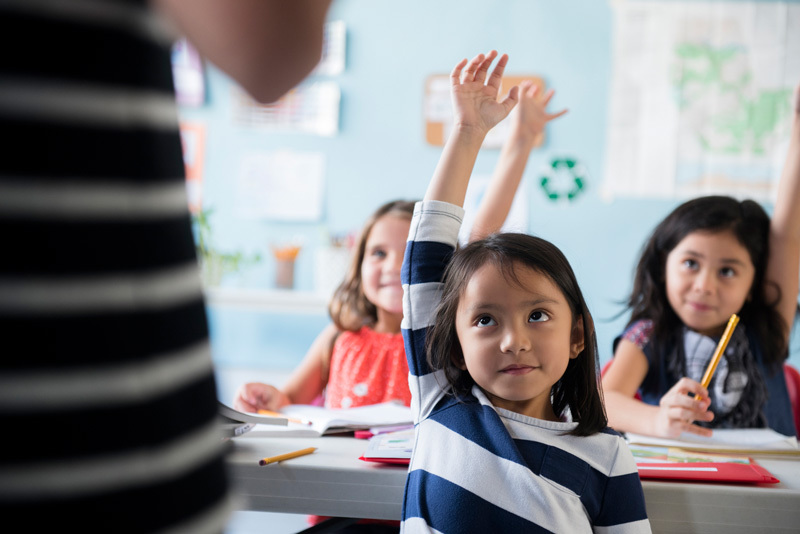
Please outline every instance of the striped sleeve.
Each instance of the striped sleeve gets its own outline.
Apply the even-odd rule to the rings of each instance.
[[[595,531],[605,533],[648,533],[652,531],[647,516],[644,495],[634,458],[621,435],[611,429],[597,434],[597,439],[606,443],[604,447],[609,453],[603,464],[610,466],[605,474],[590,479],[585,490],[583,500]]]
[[[433,323],[435,312],[441,297],[442,277],[447,264],[456,246],[464,209],[454,205],[438,201],[417,202],[412,220],[401,276],[404,290],[402,330],[409,364],[409,385],[412,395],[412,409],[418,421],[426,417],[441,394],[437,373],[432,373],[427,363],[425,341],[428,327]]]

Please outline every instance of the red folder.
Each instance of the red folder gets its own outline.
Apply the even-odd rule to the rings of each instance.
[[[751,460],[749,464],[743,463],[692,462],[680,463],[673,462],[665,463],[653,463],[645,462],[637,464],[640,478],[645,479],[677,480],[690,481],[717,482],[730,483],[734,482],[743,483],[776,483],[781,482],[760,465]]]
[[[410,464],[410,458],[392,458],[370,457],[360,456],[359,459],[363,461],[382,463],[391,464],[402,465],[406,465],[406,466]]]

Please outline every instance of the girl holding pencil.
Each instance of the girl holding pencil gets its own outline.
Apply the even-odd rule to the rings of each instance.
[[[709,437],[713,428],[746,428],[769,427],[787,436],[796,434],[782,366],[787,357],[790,331],[796,313],[800,267],[800,85],[794,92],[790,142],[772,218],[753,200],[738,201],[726,196],[705,196],[681,204],[658,225],[645,245],[636,269],[632,292],[627,302],[632,314],[624,333],[615,340],[615,355],[602,380],[609,423],[618,430],[665,437],[678,437],[683,431]],[[740,317],[707,388],[700,383],[732,314]]]

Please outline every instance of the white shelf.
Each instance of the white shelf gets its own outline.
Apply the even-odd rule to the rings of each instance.
[[[329,300],[329,296],[311,292],[288,290],[277,290],[230,288],[205,288],[205,294],[208,305],[214,307],[228,307],[260,311],[281,312],[304,314],[326,314]]]

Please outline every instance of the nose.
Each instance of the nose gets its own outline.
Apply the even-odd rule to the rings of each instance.
[[[531,343],[528,334],[527,330],[523,325],[511,324],[506,326],[503,333],[500,344],[500,348],[503,353],[517,354],[521,352],[529,351],[531,347]]]
[[[693,289],[698,292],[707,294],[713,292],[716,281],[713,272],[709,269],[701,269],[694,278]]]
[[[398,273],[401,271],[403,259],[403,253],[391,252],[388,256],[387,261],[384,262],[384,269],[391,273]]]

